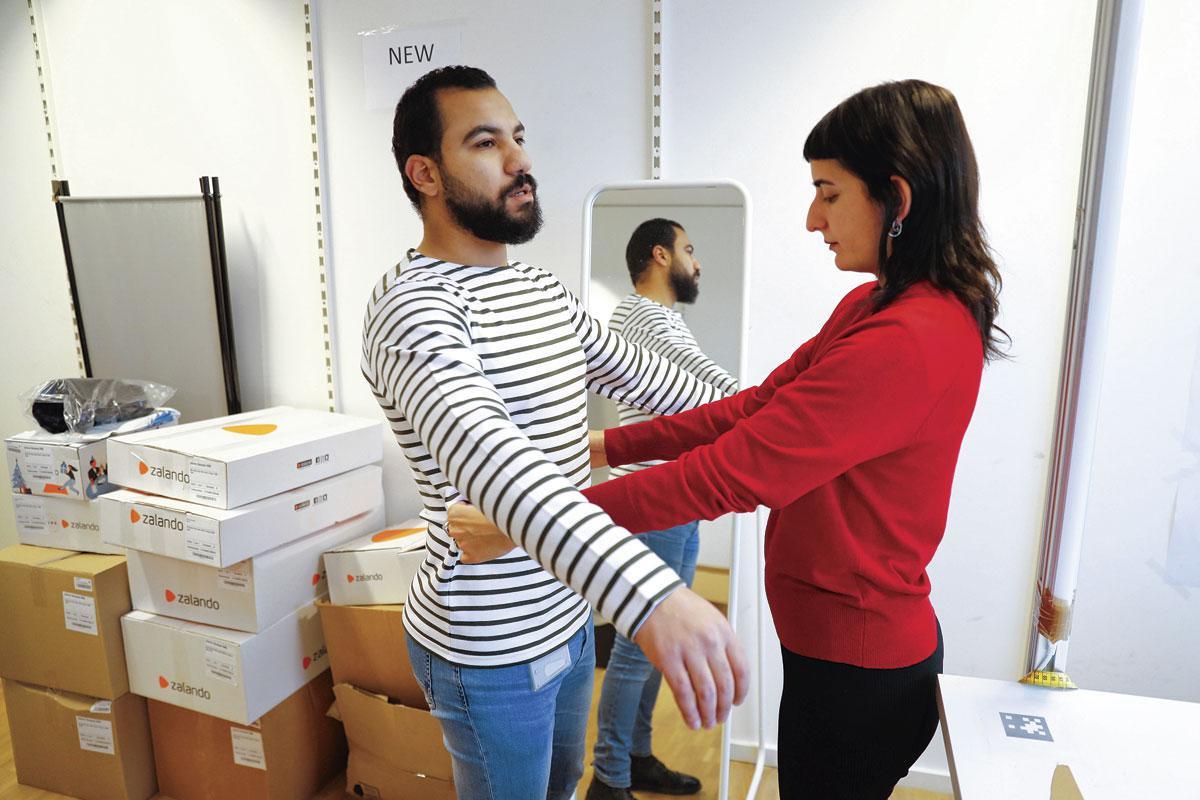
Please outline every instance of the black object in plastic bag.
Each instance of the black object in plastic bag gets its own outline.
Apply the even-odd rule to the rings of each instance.
[[[147,381],[91,378],[60,378],[45,382],[23,396],[24,404],[38,425],[49,433],[86,433],[95,427],[122,422],[149,414],[173,396],[176,389]]]

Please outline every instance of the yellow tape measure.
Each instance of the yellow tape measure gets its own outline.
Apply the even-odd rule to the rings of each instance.
[[[1066,673],[1053,671],[1033,671],[1020,679],[1020,683],[1044,688],[1064,690],[1073,690],[1078,688]]]

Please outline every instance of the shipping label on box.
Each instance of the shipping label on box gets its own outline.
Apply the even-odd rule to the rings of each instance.
[[[122,639],[120,617],[131,609],[125,559],[119,556],[80,553],[21,544],[0,551],[0,619],[4,619],[4,635],[0,651],[0,676],[71,692],[112,699],[129,690]]]
[[[3,688],[9,721],[15,770],[19,783],[77,797],[145,800],[156,793],[155,768],[145,699],[126,693],[112,701],[97,701],[93,698],[5,679]]]
[[[382,457],[382,428],[379,422],[338,414],[285,407],[278,407],[182,425],[175,428],[123,436],[110,442],[109,461],[113,480],[126,487],[222,509],[234,508],[379,461]]]
[[[301,606],[327,594],[328,584],[320,557],[326,549],[378,528],[384,519],[381,506],[352,519],[225,568],[203,565],[130,549],[127,557],[133,606],[139,610],[221,627],[251,632],[263,630]]]
[[[36,431],[29,431],[9,438],[5,441],[8,468],[13,494],[43,496],[77,500],[93,499],[119,487],[108,480],[107,439],[81,441],[65,435],[54,435]]]
[[[324,557],[325,568],[330,576],[330,601],[337,605],[399,604],[406,602],[412,580],[425,558],[426,523],[419,519],[412,519],[398,525],[346,543],[327,552]]]
[[[231,510],[215,509],[193,503],[126,490],[112,492],[101,499],[101,535],[110,544],[210,566],[226,567],[383,506],[382,471],[378,465],[369,465]]]
[[[139,611],[129,612],[122,619],[131,690],[139,695],[248,725],[328,667],[328,657],[316,609],[307,604],[262,631],[253,634],[194,623]]]
[[[125,548],[104,542],[101,536],[101,521],[100,500],[81,501],[49,496],[23,495],[17,494],[12,497],[18,540],[26,544],[86,552],[120,555],[124,554]]]

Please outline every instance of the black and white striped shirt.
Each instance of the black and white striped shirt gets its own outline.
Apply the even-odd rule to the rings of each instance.
[[[623,299],[614,310],[609,322],[609,328],[631,342],[657,353],[705,383],[713,386],[723,396],[731,395],[738,390],[737,380],[703,352],[681,315],[672,309],[633,291]],[[621,425],[630,425],[652,419],[655,415],[638,407],[618,402],[618,417]],[[619,477],[661,462],[647,461],[609,468],[610,478]]]
[[[719,392],[649,351],[630,344],[598,323],[551,273],[519,263],[498,267],[462,266],[411,253],[409,259],[384,275],[373,291],[365,319],[362,369],[406,456],[425,507],[421,515],[428,523],[428,556],[414,579],[404,613],[405,627],[421,644],[449,661],[465,666],[502,666],[534,660],[564,643],[588,620],[588,599],[625,635],[632,635],[659,601],[682,584],[658,557],[579,493],[590,481],[585,390],[668,414],[718,399]],[[483,564],[462,564],[453,541],[445,532],[446,508],[465,497],[521,545],[507,555]]]

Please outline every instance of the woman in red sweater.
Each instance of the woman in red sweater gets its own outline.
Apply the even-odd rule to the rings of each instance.
[[[782,647],[784,682],[780,707],[778,752],[781,798],[886,798],[927,746],[937,728],[936,675],[942,670],[943,650],[926,571],[944,532],[956,461],[977,397],[984,360],[999,355],[996,318],[1000,277],[986,245],[977,211],[978,175],[974,154],[957,102],[949,91],[917,80],[873,86],[843,101],[816,125],[803,147],[815,188],[806,227],[824,237],[839,269],[876,276],[844,297],[824,327],[757,387],[689,412],[593,435],[593,459],[613,464],[665,458],[669,463],[597,485],[584,494],[634,532],[766,506],[772,509],[766,535],[766,591]]]
[[[942,669],[943,649],[926,571],[944,532],[955,464],[976,402],[984,360],[998,356],[998,272],[986,245],[977,209],[978,179],[974,154],[957,102],[948,90],[912,79],[868,88],[843,101],[818,123],[803,146],[815,189],[806,224],[830,246],[838,269],[874,276],[843,298],[818,334],[803,345],[759,386],[689,412],[592,434],[592,463],[617,465],[661,458],[669,462],[591,487],[585,495],[630,531],[665,529],[686,520],[771,508],[765,543],[766,591],[782,647],[784,681],[779,713],[779,779],[782,798],[886,798],[927,746],[937,728],[936,676]]]

